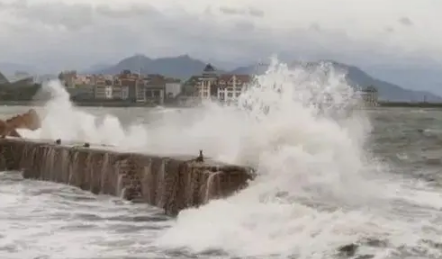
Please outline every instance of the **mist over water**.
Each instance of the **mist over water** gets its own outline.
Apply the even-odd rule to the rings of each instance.
[[[441,217],[439,210],[442,204],[441,193],[423,183],[418,186],[396,175],[389,174],[390,165],[384,163],[367,149],[372,127],[367,111],[351,109],[360,102],[352,88],[348,85],[342,72],[336,71],[327,63],[313,69],[291,68],[274,60],[265,75],[257,76],[251,88],[239,97],[238,105],[225,106],[211,102],[203,103],[200,107],[189,109],[155,109],[160,115],[157,119],[124,127],[116,117],[109,115],[99,118],[74,107],[69,101],[69,96],[58,82],[51,82],[43,87],[54,96],[41,111],[43,117],[42,128],[34,132],[23,130],[19,132],[25,137],[85,141],[93,143],[114,145],[124,149],[164,154],[196,154],[201,148],[207,156],[230,163],[249,165],[256,169],[258,176],[246,189],[227,199],[213,201],[197,209],[186,209],[157,235],[151,238],[146,250],[163,251],[176,250],[191,253],[201,253],[209,251],[220,251],[228,255],[241,257],[278,258],[330,258],[339,246],[366,239],[388,240],[386,247],[362,247],[362,251],[383,258],[404,253],[404,247],[420,247],[426,256],[442,256],[441,251],[423,243],[423,239],[436,240],[442,229],[435,224]]]

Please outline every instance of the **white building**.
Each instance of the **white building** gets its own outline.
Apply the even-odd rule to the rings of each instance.
[[[206,100],[215,99],[222,102],[230,102],[236,100],[247,88],[251,81],[251,76],[247,75],[235,74],[223,74],[219,75],[215,69],[211,64],[207,64],[201,76],[193,76],[188,82],[194,86],[195,92],[194,96],[199,97],[199,100]]]
[[[172,99],[179,95],[181,93],[182,87],[180,80],[170,80],[166,81],[165,86],[166,98],[168,99]]]
[[[251,77],[248,75],[229,75],[225,74],[220,76],[218,80],[217,96],[218,100],[225,102],[230,102],[234,101],[245,91],[247,86],[251,82]]]
[[[112,99],[113,97],[113,87],[108,85],[106,86],[105,87],[105,98],[108,99]]]
[[[112,99],[113,97],[113,80],[109,80],[102,76],[100,76],[94,79],[94,97],[97,99]]]

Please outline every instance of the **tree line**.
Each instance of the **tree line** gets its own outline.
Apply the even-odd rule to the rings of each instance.
[[[31,85],[24,83],[18,84],[12,83],[8,83],[6,84],[0,84],[0,100],[9,101],[28,101],[33,100],[34,96],[36,96],[42,86],[39,84],[31,84]]]

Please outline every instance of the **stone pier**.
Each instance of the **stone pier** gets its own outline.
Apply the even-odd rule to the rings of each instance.
[[[58,144],[54,141],[33,140],[8,137],[0,140],[0,170],[22,171],[25,178],[68,184],[96,194],[104,194],[117,196],[135,202],[144,202],[163,209],[167,215],[175,215],[182,209],[199,206],[212,199],[226,197],[245,187],[248,181],[253,178],[253,171],[249,168],[224,164],[206,159],[203,163],[195,161],[195,157],[175,156],[158,156],[154,155],[119,152],[115,149],[99,146],[86,146],[82,143],[64,143]]]

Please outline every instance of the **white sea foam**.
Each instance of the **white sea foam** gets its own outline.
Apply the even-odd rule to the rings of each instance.
[[[44,86],[55,96],[43,109],[44,118],[42,128],[36,132],[20,131],[26,137],[77,140],[116,145],[122,148],[160,153],[185,153],[196,154],[202,148],[206,155],[227,162],[251,165],[257,170],[258,176],[247,189],[227,199],[213,201],[203,207],[182,211],[171,227],[155,240],[155,245],[160,248],[182,248],[195,252],[218,249],[237,256],[253,256],[268,257],[273,254],[285,259],[287,255],[296,255],[300,258],[327,258],[337,246],[368,237],[389,239],[391,251],[404,244],[414,245],[422,238],[432,238],[435,232],[422,230],[434,220],[434,215],[428,214],[412,219],[395,216],[394,202],[400,201],[418,205],[421,197],[427,197],[426,209],[436,208],[442,205],[440,194],[434,191],[414,190],[398,181],[392,181],[384,171],[389,168],[378,163],[365,150],[366,141],[371,129],[371,124],[364,111],[346,112],[348,107],[355,102],[352,88],[348,85],[343,74],[325,63],[307,70],[302,68],[290,69],[274,60],[266,74],[257,77],[253,86],[239,98],[239,106],[223,106],[213,103],[206,103],[198,108],[165,113],[160,119],[153,120],[144,125],[137,124],[124,128],[116,117],[108,115],[99,122],[97,118],[72,106],[69,102],[68,95],[56,81]],[[389,248],[377,251],[378,258],[386,258]]]

